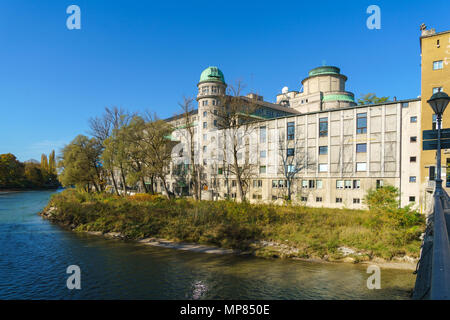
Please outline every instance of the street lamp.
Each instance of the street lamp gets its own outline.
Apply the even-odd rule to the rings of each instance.
[[[436,122],[437,120],[437,132],[438,130],[437,139],[438,137],[437,146],[437,153],[436,157],[437,165],[436,176],[435,185],[436,183],[435,190],[435,196],[442,196],[442,190],[441,167],[441,147],[440,143],[441,133],[441,127],[442,115],[445,109],[450,101],[450,97],[446,93],[441,91],[434,94],[431,97],[427,102],[428,102],[435,113],[437,117]]]

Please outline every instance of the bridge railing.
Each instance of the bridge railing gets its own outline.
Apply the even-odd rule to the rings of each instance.
[[[430,299],[435,300],[450,300],[450,247],[448,230],[444,210],[444,201],[449,201],[448,195],[446,195],[439,197],[435,195],[433,233],[433,248],[431,276],[431,282]]]

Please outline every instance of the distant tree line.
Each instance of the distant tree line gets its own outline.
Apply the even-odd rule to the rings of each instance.
[[[55,151],[53,150],[48,157],[44,154],[42,155],[40,163],[31,161],[24,162],[20,162],[13,154],[9,153],[0,155],[0,189],[46,188],[50,188],[59,186],[59,182],[57,178]]]

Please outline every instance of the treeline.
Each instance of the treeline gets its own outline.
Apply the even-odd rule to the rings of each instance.
[[[20,162],[13,154],[9,153],[0,155],[0,189],[47,188],[51,188],[59,186],[59,182],[57,178],[55,151],[53,150],[48,157],[44,153],[41,158],[41,163],[29,161],[27,162]]]
[[[170,194],[166,180],[170,164],[172,148],[174,144],[170,139],[172,128],[168,123],[148,113],[137,115],[118,108],[107,108],[102,116],[90,119],[90,137],[83,135],[79,135],[63,149],[58,166],[61,170],[59,178],[63,186],[74,186],[88,192],[94,191],[99,192],[106,191],[108,186],[112,186],[114,192],[118,195],[126,195],[130,186],[140,185],[145,192],[154,193],[153,185],[156,179],[160,181],[167,194]]]

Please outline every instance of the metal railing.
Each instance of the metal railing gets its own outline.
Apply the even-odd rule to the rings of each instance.
[[[446,195],[439,197],[435,197],[433,232],[433,249],[431,277],[431,284],[430,299],[435,300],[450,300],[450,245],[447,224],[444,209],[444,201],[448,201],[448,196]]]

